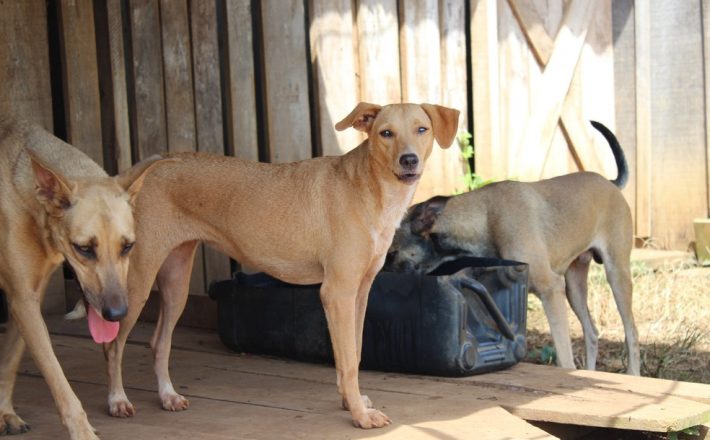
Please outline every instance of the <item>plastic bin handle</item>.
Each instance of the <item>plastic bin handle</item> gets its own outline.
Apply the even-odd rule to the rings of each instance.
[[[496,323],[503,336],[512,341],[515,341],[515,336],[506,319],[501,312],[485,286],[476,280],[468,278],[462,278],[458,280],[461,286],[472,291],[477,294],[482,301],[489,313]]]

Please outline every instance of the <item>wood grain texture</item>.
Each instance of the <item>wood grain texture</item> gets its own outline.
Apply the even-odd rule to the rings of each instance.
[[[650,67],[651,113],[650,118],[651,150],[650,175],[653,181],[651,196],[651,235],[665,248],[686,249],[694,237],[692,219],[707,216],[707,174],[703,167],[706,163],[704,86],[701,5],[697,2],[676,2],[664,0],[650,8]]]
[[[650,5],[645,2],[637,2],[634,7],[635,33],[635,58],[636,132],[636,223],[635,232],[637,236],[647,238],[652,235],[651,197],[653,189],[651,171],[652,156],[651,109],[651,28]]]
[[[706,155],[706,181],[707,185],[706,192],[707,195],[706,204],[707,217],[710,217],[710,104],[710,87],[708,86],[710,83],[710,0],[702,0],[702,18],[703,40],[703,59],[705,87],[704,86],[705,96],[705,133]]]
[[[100,106],[98,71],[94,17],[92,0],[61,0],[59,4],[60,36],[62,51],[63,84],[67,141],[85,153],[98,164],[103,166],[103,149],[100,113]]]
[[[193,48],[192,52],[193,56],[195,114],[197,134],[197,150],[221,155],[225,153],[222,107],[222,102],[217,24],[216,0],[190,0],[191,35]],[[201,293],[206,294],[208,285],[213,281],[228,279],[231,275],[229,259],[225,256],[208,246],[203,246],[204,260],[204,284]],[[199,251],[196,260],[199,264]]]
[[[47,15],[45,2],[41,0],[15,1],[1,1],[2,14],[0,14],[0,84],[0,114],[7,114],[33,121],[52,132],[53,124],[49,63],[49,53],[47,31]]]
[[[227,113],[228,137],[227,142],[231,144],[234,155],[241,158],[254,161],[258,161],[258,148],[256,110],[254,60],[253,51],[252,22],[250,4],[250,0],[231,0],[226,2],[226,51],[228,58],[226,65],[228,85],[223,92],[227,94]]]
[[[485,0],[471,0],[471,11],[470,29],[471,37],[471,59],[472,67],[474,128],[473,139],[475,151],[475,164],[476,172],[486,178],[503,178],[507,177],[506,157],[502,154],[505,150],[501,147],[499,119],[500,103],[499,76],[497,3]]]
[[[336,132],[334,125],[351,111],[357,105],[359,96],[359,87],[357,75],[355,45],[355,32],[353,24],[353,2],[349,0],[311,0],[309,11],[311,16],[310,24],[311,59],[313,76],[312,81],[317,91],[318,120],[320,144],[323,155],[340,155],[356,147],[363,140],[360,132],[352,129]]]
[[[380,104],[398,103],[402,101],[402,95],[400,79],[400,58],[397,7],[397,0],[359,0],[356,19],[358,44],[360,87],[360,100]]]
[[[565,97],[577,66],[594,8],[595,3],[578,0],[572,0],[568,6],[562,25],[555,39],[555,47],[549,62],[544,71],[540,86],[536,90],[532,100],[530,117],[527,119],[521,140],[512,154],[516,156],[515,174],[524,180],[537,180],[542,176],[545,163],[549,156],[551,143],[557,127]]]
[[[261,3],[263,34],[264,62],[266,87],[266,118],[269,143],[269,158],[271,162],[288,162],[310,158],[312,154],[307,65],[306,49],[307,39],[304,26],[305,14],[302,0],[266,0]]]
[[[177,152],[184,151],[197,151],[195,112],[194,93],[192,71],[192,51],[190,37],[190,20],[187,0],[160,0],[161,35],[163,62],[168,150]]]
[[[612,3],[614,66],[614,91],[616,123],[616,135],[624,151],[630,169],[630,178],[623,193],[630,205],[635,225],[636,207],[636,151],[637,147],[636,138],[636,96],[635,73],[635,26],[632,0],[617,0]]]
[[[121,172],[131,167],[132,161],[128,99],[126,77],[126,55],[124,45],[124,35],[122,9],[122,2],[118,0],[109,0],[105,2],[98,2],[94,4],[94,11],[96,24],[97,46],[97,57],[99,65],[99,81],[101,93],[101,114],[104,157],[107,161],[106,167],[111,166],[115,172]]]
[[[138,153],[138,157],[133,159],[139,160],[168,150],[166,126],[162,53],[161,45],[159,4],[158,0],[132,0],[129,4],[131,33],[133,99],[132,126],[134,147]]]

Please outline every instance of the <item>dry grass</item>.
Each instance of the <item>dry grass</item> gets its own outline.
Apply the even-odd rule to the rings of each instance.
[[[640,337],[642,361],[642,375],[646,376],[705,383],[710,383],[710,287],[710,268],[699,267],[693,260],[667,265],[654,270],[641,263],[634,263],[632,267],[634,282],[634,314]],[[591,313],[600,335],[597,369],[603,371],[620,372],[625,370],[625,355],[623,327],[601,265],[594,265],[590,271],[589,288],[589,304]],[[553,361],[554,353],[547,323],[541,304],[535,296],[531,294],[528,313],[528,333],[529,361],[540,363]],[[584,345],[580,324],[570,309],[569,314],[576,362],[579,367],[584,366]]]

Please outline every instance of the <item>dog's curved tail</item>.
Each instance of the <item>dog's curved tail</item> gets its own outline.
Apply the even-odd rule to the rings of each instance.
[[[617,178],[611,181],[614,185],[621,189],[623,189],[628,181],[629,173],[628,165],[623,151],[615,135],[604,125],[596,121],[590,121],[594,128],[600,132],[608,142],[613,154],[617,168]]]

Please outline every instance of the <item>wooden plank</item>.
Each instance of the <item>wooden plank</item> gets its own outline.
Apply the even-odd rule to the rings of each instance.
[[[498,60],[497,2],[482,0],[472,0],[471,5],[471,23],[470,27],[471,39],[472,80],[473,88],[473,122],[474,128],[473,139],[476,151],[475,162],[476,172],[486,178],[495,177],[500,178],[507,177],[506,157],[501,155],[504,151],[500,142],[499,110],[499,81]]]
[[[160,0],[160,29],[162,45],[167,133],[168,151],[197,151],[195,113],[192,71],[192,51],[190,39],[190,25],[187,0]]]
[[[311,46],[312,80],[316,86],[317,94],[319,141],[323,155],[340,155],[356,147],[363,139],[360,132],[353,130],[335,131],[334,124],[350,112],[358,102],[359,93],[354,43],[353,4],[352,0],[311,0],[309,11],[311,16],[310,35]]]
[[[102,357],[101,347],[87,340],[53,335],[58,357],[68,378],[79,394],[85,407],[97,413],[89,414],[101,430],[129,429],[136,440],[152,438],[157,428],[180,429],[181,437],[202,438],[201,433],[206,432],[216,437],[269,439],[276,438],[347,439],[363,432],[352,427],[349,413],[340,409],[332,366],[315,365],[278,361],[275,368],[263,373],[253,371],[251,359],[231,354],[213,354],[190,350],[174,350],[171,359],[174,381],[191,401],[191,409],[179,418],[161,410],[155,401],[156,388],[152,370],[150,350],[143,346],[127,345],[124,370],[132,372],[124,377],[128,392],[139,409],[135,422],[149,428],[146,433],[123,421],[97,414],[105,407],[104,369],[100,362],[89,362]],[[466,438],[473,435],[477,439],[499,439],[503,437],[526,439],[550,439],[554,437],[516,417],[512,416],[493,402],[436,391],[436,382],[424,394],[410,386],[401,389],[382,391],[373,388],[367,391],[377,404],[384,405],[395,423],[390,427],[368,432],[373,438],[404,439]],[[18,387],[16,401],[35,408],[30,422],[43,427],[48,420],[36,406],[37,390],[43,388],[38,382],[36,386]],[[35,367],[28,358],[21,368],[21,381],[41,380]],[[56,412],[44,407],[52,426],[58,426]],[[386,383],[386,375],[376,372],[377,382]],[[299,372],[307,373],[308,379],[298,377]],[[46,399],[43,403],[51,408],[52,400]],[[297,374],[289,372],[295,367]]]
[[[710,0],[702,0],[702,18],[703,40],[703,59],[705,87],[704,86],[705,96],[705,133],[706,155],[706,180],[707,184],[706,193],[707,196],[706,205],[707,216],[710,217]]]
[[[51,132],[53,131],[53,120],[47,27],[47,4],[42,0],[29,0],[27,1],[4,1],[0,2],[0,84],[0,115],[7,115],[20,119],[25,119],[36,123]],[[64,282],[62,269],[55,271],[48,283],[42,312],[62,313],[65,309]]]
[[[263,41],[266,90],[266,116],[267,122],[269,158],[271,162],[288,162],[310,158],[312,154],[308,87],[309,83],[307,71],[306,41],[303,0],[266,0],[261,2],[261,19],[263,30]]]
[[[130,34],[132,58],[132,88],[129,92],[129,98],[133,106],[132,119],[132,143],[138,154],[137,160],[143,159],[155,154],[167,151],[167,139],[164,97],[161,40],[160,32],[156,31],[160,28],[159,0],[131,0],[129,4],[130,14]]]
[[[99,83],[101,91],[101,109],[102,135],[104,147],[104,158],[108,160],[104,167],[111,167],[113,172],[120,172],[132,167],[132,161],[126,75],[126,57],[124,45],[124,36],[122,10],[122,2],[118,0],[109,0],[105,2],[94,2],[97,40],[97,58],[99,65]]]
[[[563,103],[561,115],[561,128],[568,142],[571,153],[575,159],[577,168],[581,170],[603,171],[603,167],[596,149],[594,139],[590,132],[591,128],[589,123],[581,114],[582,107],[581,102],[581,77],[578,70],[573,78],[572,82]],[[541,68],[545,68],[550,58],[554,45],[554,41],[545,28],[542,18],[531,2],[517,0],[509,0],[508,2],[524,34],[533,55]],[[595,81],[595,86],[599,86]]]
[[[500,152],[492,153],[497,155],[500,161],[498,174],[485,177],[498,179],[507,178],[516,178],[516,175],[510,173],[514,168],[515,157],[510,154],[511,147],[520,143],[522,134],[520,127],[524,127],[530,113],[532,90],[535,90],[540,79],[542,70],[532,57],[523,33],[510,8],[505,2],[499,2],[497,22],[498,30],[498,80],[501,85],[498,95],[500,113],[498,117],[500,134]],[[475,161],[482,159],[476,151]],[[474,123],[479,114],[475,114]]]
[[[53,132],[53,123],[47,28],[47,8],[44,0],[29,0],[27,1],[3,1],[0,5],[2,12],[0,16],[0,86],[0,113],[35,122]]]
[[[635,226],[636,206],[636,151],[637,147],[636,138],[636,111],[635,44],[634,3],[630,0],[618,0],[613,2],[612,21],[614,60],[614,89],[616,124],[616,135],[624,151],[631,175],[623,194],[630,204]]]
[[[531,114],[526,123],[521,141],[516,147],[514,154],[516,158],[516,175],[525,180],[537,180],[542,176],[542,172],[560,116],[563,103],[577,66],[594,8],[595,3],[578,0],[572,0],[568,6],[563,22],[555,40],[555,48],[543,75],[540,86],[536,91],[532,101]]]
[[[222,102],[217,24],[216,0],[191,0],[190,5],[191,32],[193,48],[193,59],[195,102],[195,114],[197,134],[197,150],[221,155],[225,153],[224,142],[224,132],[222,114]],[[229,279],[231,275],[229,259],[205,244],[203,248],[204,258],[204,284],[201,293],[206,294],[209,283],[219,280]],[[198,254],[196,262],[200,262]]]
[[[256,110],[253,47],[251,5],[249,0],[233,0],[226,2],[226,55],[228,60],[226,64],[228,85],[223,92],[227,95],[227,118],[228,134],[227,143],[231,145],[231,150],[235,156],[249,160],[258,161],[258,148]]]
[[[101,128],[98,68],[93,4],[92,0],[63,0],[59,2],[60,40],[62,52],[63,81],[67,142],[84,152],[99,165],[103,166],[103,146]]]
[[[636,179],[636,223],[635,234],[646,239],[652,235],[651,220],[651,198],[652,190],[651,167],[652,161],[651,104],[651,34],[650,5],[645,2],[634,2],[635,37],[636,119],[636,167],[635,171]]]
[[[380,104],[398,103],[402,101],[402,93],[400,83],[400,59],[397,8],[397,0],[359,0],[357,14],[357,33],[359,60],[360,90],[360,100]]]
[[[652,31],[650,37],[651,81],[651,154],[652,158],[650,171],[654,184],[651,195],[652,235],[664,248],[686,250],[694,237],[692,218],[707,217],[707,185],[704,107],[704,87],[701,9],[699,2],[675,2],[664,0],[650,9],[650,24]],[[682,103],[682,111],[677,111],[676,103]]]
[[[190,39],[190,18],[187,0],[160,0],[160,29],[162,45],[165,97],[167,145],[169,151],[184,152],[192,152],[197,151],[197,141],[193,76],[192,47]],[[205,295],[205,281],[204,251],[201,245],[196,252],[190,280],[190,290],[192,294]]]

